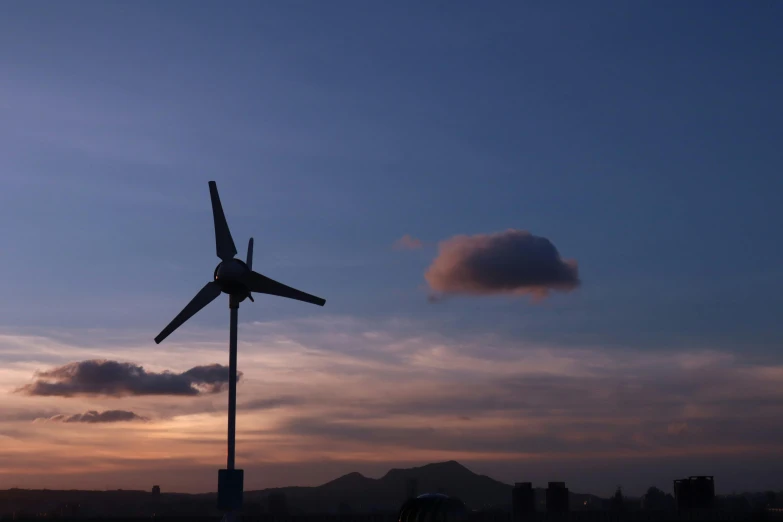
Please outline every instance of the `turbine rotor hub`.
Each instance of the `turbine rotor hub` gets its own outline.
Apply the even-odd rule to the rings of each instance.
[[[222,262],[218,264],[214,272],[214,280],[220,285],[223,292],[244,299],[249,292],[244,282],[245,276],[249,270],[246,264],[242,261],[238,259],[230,259],[232,260]]]

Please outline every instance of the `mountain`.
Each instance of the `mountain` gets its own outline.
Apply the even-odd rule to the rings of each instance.
[[[511,504],[511,494],[512,486],[495,480],[484,475],[478,475],[456,461],[441,462],[414,468],[390,470],[380,481],[389,489],[405,492],[405,485],[409,479],[417,479],[419,493],[434,493],[441,492],[458,498],[471,507],[479,507],[483,505],[503,506]]]
[[[449,461],[406,469],[392,469],[379,479],[372,479],[355,472],[343,476],[320,486],[307,488],[281,488],[273,490],[249,491],[244,494],[248,502],[260,502],[264,504],[270,492],[281,491],[285,493],[288,505],[294,510],[305,512],[334,512],[340,504],[348,504],[354,511],[397,510],[406,499],[407,484],[409,479],[416,479],[419,493],[440,492],[459,498],[470,507],[475,508],[486,506],[504,507],[510,506],[512,486],[473,472],[456,461]]]
[[[319,486],[319,489],[326,491],[337,493],[348,491],[362,491],[372,487],[376,482],[372,479],[368,478],[357,472],[352,472]]]
[[[406,499],[408,479],[417,480],[418,494],[439,492],[461,499],[469,509],[487,509],[510,510],[512,485],[497,481],[487,476],[477,474],[455,461],[448,461],[411,468],[390,470],[380,479],[368,478],[357,472],[350,473],[317,487],[294,487],[245,492],[245,501],[266,506],[268,494],[276,490],[285,493],[291,513],[326,513],[338,511],[340,505],[349,505],[354,512],[396,511]],[[577,510],[600,503],[600,499],[592,495],[571,492],[569,496],[572,509]],[[538,510],[544,510],[546,493],[545,488],[535,488]]]

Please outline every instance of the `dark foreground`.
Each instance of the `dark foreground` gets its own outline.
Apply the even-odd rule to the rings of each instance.
[[[729,521],[752,520],[783,520],[783,510],[767,510],[748,513],[716,511],[681,513],[653,511],[614,512],[610,511],[582,511],[567,513],[536,513],[514,521],[510,513],[473,512],[468,514],[467,522],[531,522],[558,521],[611,522],[701,520]],[[250,515],[242,516],[237,519],[246,522],[397,522],[397,514],[346,514],[300,515],[294,516]],[[222,517],[210,516],[121,517],[38,517],[10,518],[0,517],[2,521],[9,520],[26,521],[59,520],[74,522],[93,522],[101,520],[109,520],[113,522],[184,522],[219,522]]]

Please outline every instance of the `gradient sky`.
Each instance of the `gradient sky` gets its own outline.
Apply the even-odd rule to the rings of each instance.
[[[92,359],[107,359],[180,373],[198,365],[227,364],[227,302],[215,302],[158,347],[151,340],[211,276],[216,260],[207,181],[215,179],[241,258],[249,236],[256,237],[254,269],[328,300],[325,308],[261,296],[240,309],[238,465],[246,469],[246,489],[322,482],[353,470],[377,477],[389,468],[454,459],[505,482],[567,480],[572,490],[608,494],[620,483],[633,495],[654,484],[667,490],[680,475],[714,474],[719,492],[781,487],[783,372],[783,274],[780,236],[783,153],[783,4],[776,2],[702,2],[496,3],[260,2],[14,2],[3,6],[0,29],[0,347],[0,487],[74,487],[213,491],[224,456],[226,395],[30,397],[13,391],[34,381],[34,372]],[[500,233],[512,228],[550,239],[564,258],[578,261],[581,287],[546,297],[474,295],[431,301],[424,275],[439,253],[438,244],[455,236]],[[48,421],[89,411],[129,410],[150,420],[103,423]]]

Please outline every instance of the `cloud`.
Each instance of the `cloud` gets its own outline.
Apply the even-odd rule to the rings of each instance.
[[[240,407],[244,410],[265,410],[278,408],[282,406],[295,406],[305,404],[304,398],[293,396],[281,396],[277,397],[273,397],[266,399],[257,399],[243,403]]]
[[[40,418],[47,418],[53,416],[57,410],[33,410],[25,408],[12,409],[4,406],[3,411],[0,415],[0,423],[7,422],[15,422],[34,421]]]
[[[218,364],[198,366],[181,373],[166,371],[159,373],[146,371],[143,367],[134,363],[95,359],[70,363],[50,370],[35,373],[36,381],[18,388],[16,392],[34,396],[56,396],[67,397],[91,395],[116,397],[150,395],[184,395],[193,396],[203,394],[218,393],[224,389],[228,381],[228,368]],[[237,378],[241,378],[240,371]]]
[[[399,239],[394,243],[394,248],[398,250],[414,250],[419,249],[423,247],[423,242],[420,240],[410,235],[406,234]]]
[[[667,432],[669,435],[680,436],[684,436],[689,434],[694,430],[691,428],[689,428],[688,423],[684,422],[679,422],[677,423],[672,423],[667,426]]]
[[[530,294],[535,298],[545,298],[551,290],[570,291],[579,286],[578,266],[576,260],[563,260],[555,247],[548,239],[533,235],[526,231],[510,229],[504,232],[470,236],[456,236],[439,243],[439,254],[425,274],[425,278],[432,290],[445,294],[489,295],[496,294]]]
[[[395,465],[454,459],[464,462],[482,462],[481,472],[512,481],[520,467],[539,470],[531,478],[545,482],[555,470],[568,470],[566,480],[575,480],[595,466],[588,488],[613,488],[618,480],[641,487],[661,483],[649,473],[669,480],[685,462],[695,468],[718,464],[726,477],[735,477],[752,460],[782,462],[783,419],[777,414],[783,397],[783,358],[778,354],[763,356],[682,346],[650,351],[621,347],[541,345],[526,339],[435,328],[428,322],[398,318],[364,319],[333,316],[242,325],[247,334],[240,362],[245,373],[239,395],[237,423],[246,469],[283,462],[300,470],[266,485],[313,484],[311,477],[325,461],[365,472],[381,461]],[[0,410],[15,417],[0,421],[0,437],[17,437],[0,446],[0,458],[14,474],[0,475],[0,487],[9,487],[25,473],[40,473],[38,487],[91,477],[101,469],[89,458],[99,447],[103,458],[123,458],[107,475],[119,489],[136,484],[128,479],[145,458],[157,462],[163,452],[171,459],[209,467],[214,451],[223,451],[225,440],[225,397],[206,394],[182,402],[181,397],[155,395],[116,400],[116,409],[131,410],[152,417],[156,422],[125,422],[107,438],[98,430],[52,429],[51,424],[22,421],[15,412],[34,409],[39,417],[96,409],[96,405],[78,398],[69,399],[70,409],[60,410],[61,398],[5,396]],[[224,354],[223,332],[215,330],[155,358],[162,368],[177,368],[177,359],[190,356],[193,366],[216,360]],[[3,375],[13,387],[22,386],[35,368],[40,356],[30,348],[30,361]],[[742,476],[742,488],[763,479],[756,468]],[[195,492],[211,487],[210,473],[193,479]],[[114,346],[113,353],[131,354],[132,344]],[[189,371],[190,378],[209,378],[210,370]],[[67,443],[68,461],[55,460]],[[648,474],[634,482],[641,466]],[[164,473],[168,460],[154,472]],[[605,471],[610,464],[617,473]]]
[[[433,427],[382,426],[382,427],[353,422],[334,421],[324,417],[313,416],[315,417],[294,418],[287,422],[283,428],[287,433],[298,436],[316,437],[323,440],[332,441],[350,441],[379,444],[399,444],[408,445],[417,444],[421,446],[423,441],[428,441],[436,431]]]
[[[451,347],[437,350],[436,355],[409,359],[405,388],[385,387],[384,382],[395,378],[380,371],[369,371],[359,397],[323,391],[328,398],[286,419],[277,428],[286,440],[309,440],[312,444],[351,454],[376,451],[403,455],[407,452],[441,451],[505,458],[570,458],[624,458],[635,455],[660,456],[765,452],[775,447],[775,440],[783,435],[783,422],[774,417],[774,401],[783,398],[780,375],[765,381],[759,377],[768,369],[761,365],[742,367],[723,353],[661,353],[653,357],[601,349],[566,350],[508,348],[508,353],[466,354]],[[430,360],[424,375],[412,370]],[[704,361],[702,367],[692,367],[694,358]],[[687,437],[698,432],[699,438]]]
[[[148,421],[148,418],[138,415],[132,411],[118,410],[108,410],[100,412],[94,410],[90,410],[82,414],[67,415],[61,414],[56,415],[46,418],[39,418],[35,421],[59,422],[66,423],[108,423],[130,421]]]

